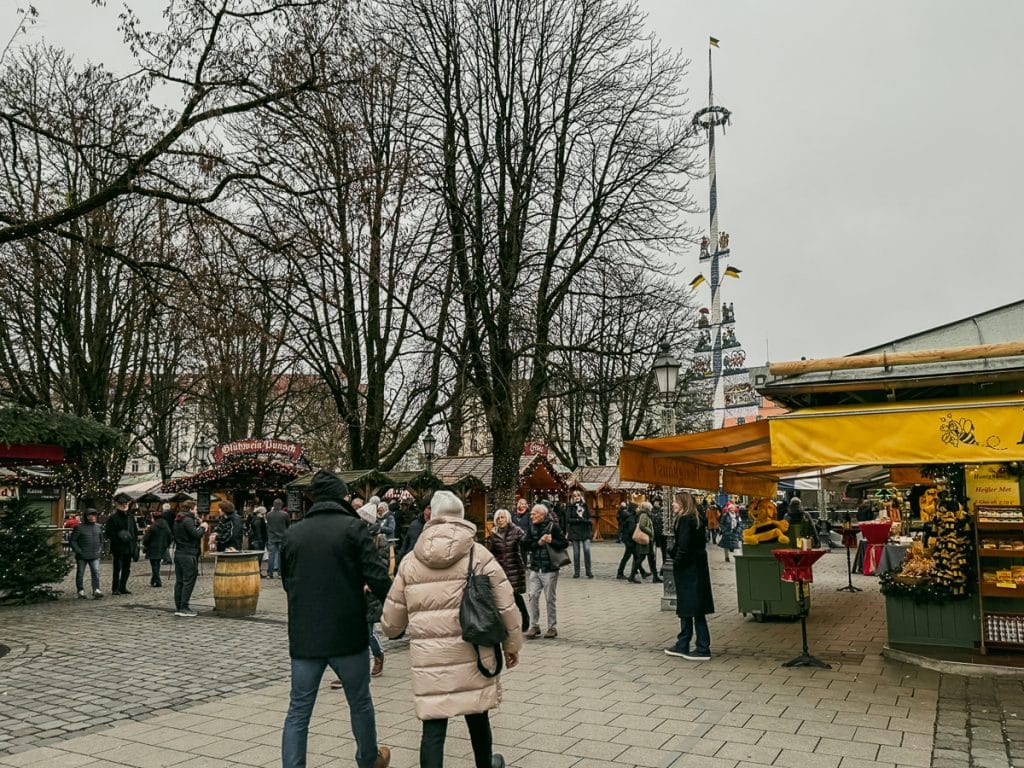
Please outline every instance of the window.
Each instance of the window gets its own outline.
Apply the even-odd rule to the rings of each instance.
[[[130,467],[130,472],[134,474],[139,473],[139,464],[138,460],[132,460]]]
[[[153,460],[148,463],[148,473],[154,473],[156,470],[156,464]]]
[[[737,417],[737,425],[741,425],[745,424],[746,420],[745,417]]]

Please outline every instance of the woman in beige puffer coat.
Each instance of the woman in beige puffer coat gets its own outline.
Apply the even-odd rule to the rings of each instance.
[[[473,569],[477,575],[486,574],[491,582],[496,605],[509,634],[504,644],[505,663],[510,669],[518,663],[518,653],[523,643],[520,615],[513,596],[513,590],[499,563],[487,549],[475,542],[476,525],[464,519],[463,503],[451,492],[439,491],[431,499],[432,518],[426,524],[410,556],[403,559],[384,606],[382,628],[391,639],[409,631],[413,692],[417,717],[423,721],[420,755],[420,768],[441,768],[448,718],[465,715],[477,768],[499,768],[505,764],[501,755],[491,755],[492,743],[488,712],[501,702],[500,677],[488,678],[479,673],[475,648],[462,640],[459,610],[466,581],[471,549],[473,553]],[[481,661],[487,669],[495,669],[493,649],[480,648]]]

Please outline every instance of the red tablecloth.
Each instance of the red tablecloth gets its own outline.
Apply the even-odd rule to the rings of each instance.
[[[860,522],[858,526],[861,533],[870,544],[880,545],[884,545],[888,539],[892,525],[892,521],[880,521],[876,522]]]
[[[865,575],[874,575],[886,546],[885,542],[881,543],[865,543],[864,555],[861,573]]]
[[[783,566],[782,580],[788,582],[802,581],[807,582],[813,582],[812,566],[828,550],[822,549],[801,550],[797,549],[773,549],[772,554]]]

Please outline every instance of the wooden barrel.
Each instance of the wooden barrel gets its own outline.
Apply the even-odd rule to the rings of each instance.
[[[261,551],[231,553],[223,552],[217,554],[213,588],[216,612],[224,616],[235,617],[249,616],[254,614],[256,610],[260,591],[260,561]]]

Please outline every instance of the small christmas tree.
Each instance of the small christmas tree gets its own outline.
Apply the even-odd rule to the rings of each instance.
[[[24,603],[38,600],[55,598],[58,592],[50,585],[61,582],[71,568],[71,563],[53,543],[50,533],[39,523],[38,514],[25,499],[16,499],[0,505],[0,601]]]

